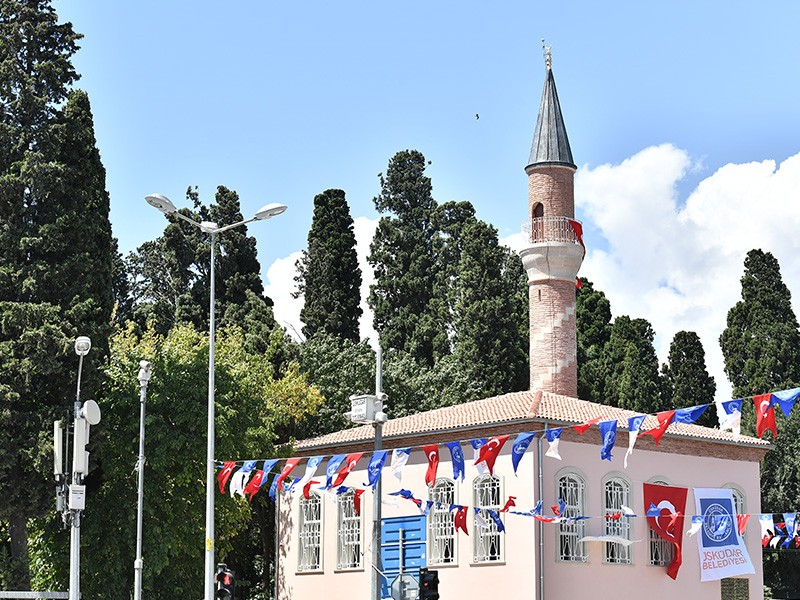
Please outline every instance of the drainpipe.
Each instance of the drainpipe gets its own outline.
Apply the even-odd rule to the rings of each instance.
[[[543,523],[537,520],[538,538],[539,551],[538,552],[539,586],[539,594],[534,597],[540,600],[544,600],[544,556]],[[538,441],[538,500],[543,500],[543,464],[542,439],[540,435],[537,439]]]

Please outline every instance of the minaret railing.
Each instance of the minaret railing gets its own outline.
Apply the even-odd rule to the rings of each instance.
[[[570,243],[581,244],[576,231],[580,231],[580,222],[566,217],[537,217],[528,222],[523,223],[522,230],[527,239],[530,243],[542,243],[549,242]]]

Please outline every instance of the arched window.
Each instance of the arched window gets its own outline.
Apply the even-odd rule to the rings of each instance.
[[[734,508],[737,515],[741,514],[742,515],[747,514],[746,497],[744,491],[736,484],[730,483],[732,484],[726,484],[724,487],[731,490],[734,501]],[[743,538],[746,533],[746,529],[742,536]],[[736,524],[738,528],[738,518]]]
[[[298,571],[304,572],[311,571],[317,571],[322,568],[321,558],[322,506],[321,497],[316,492],[311,492],[308,499],[302,497],[299,502],[299,513],[298,528],[299,542]]]
[[[648,525],[649,555],[648,565],[664,567],[670,565],[674,557],[674,545],[662,538]],[[649,482],[658,485],[670,485],[670,483],[662,479],[656,479]]]
[[[352,569],[361,567],[361,517],[356,513],[355,504],[355,490],[351,489],[346,492],[337,496],[338,529],[337,558],[337,569]]]
[[[474,532],[473,561],[477,563],[499,561],[503,560],[503,547],[501,535],[496,522],[488,510],[497,511],[501,508],[501,490],[500,479],[496,476],[485,473],[475,479],[473,483],[473,507],[482,510],[476,511],[473,528]]]
[[[579,541],[584,535],[584,527],[585,521],[568,521],[558,524],[558,557],[560,561],[579,562],[586,562],[587,557],[585,543]],[[562,499],[565,503],[565,509],[561,516],[570,517],[585,516],[585,483],[583,477],[573,472],[567,472],[558,476],[557,481],[558,498]]]
[[[622,512],[622,506],[629,507],[631,503],[630,494],[630,485],[625,479],[619,476],[611,476],[604,482],[603,505],[603,512],[604,516],[603,531],[604,535],[618,536],[628,540],[630,539],[631,526],[630,519],[624,516],[617,516]],[[630,546],[619,543],[611,543],[605,542],[604,562],[611,564],[631,564]],[[614,519],[606,518],[611,515],[618,517]]]
[[[545,240],[544,225],[544,210],[542,202],[538,202],[533,206],[531,214],[531,242],[539,242]]]
[[[455,484],[452,480],[445,478],[437,478],[429,490],[429,500],[433,503],[428,516],[429,541],[428,556],[428,564],[453,564],[456,560],[456,536],[453,513],[450,509],[451,504],[455,504]]]

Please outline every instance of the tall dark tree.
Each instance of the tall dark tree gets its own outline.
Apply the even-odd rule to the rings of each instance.
[[[21,450],[0,471],[0,492],[5,500],[0,509],[0,519],[10,522],[12,569],[7,584],[22,590],[30,584],[26,550],[28,520],[52,507],[52,483],[40,475],[47,471],[49,442],[40,432],[52,430],[51,420],[71,405],[67,382],[74,381],[74,360],[69,341],[77,333],[94,338],[94,349],[84,367],[83,398],[91,397],[97,389],[96,365],[103,363],[112,310],[111,280],[113,252],[104,170],[96,147],[90,107],[85,93],[69,89],[78,76],[70,62],[80,37],[69,24],[60,24],[49,0],[1,0],[0,5],[0,217],[0,298],[1,304],[0,361],[4,369],[19,368],[21,377],[6,376],[0,399],[0,415],[14,424],[5,433],[4,447]],[[24,497],[14,490],[25,490]]]
[[[304,324],[303,333],[308,339],[323,333],[354,342],[359,340],[359,320],[362,314],[360,289],[362,278],[357,256],[353,221],[343,190],[329,189],[315,197],[312,224],[308,236],[308,246],[296,264],[298,273],[295,279],[298,285],[296,297],[303,296],[303,305],[300,316]]]
[[[414,150],[405,150],[398,153],[390,160],[385,177],[380,174],[381,192],[374,199],[375,208],[381,215],[370,249],[369,261],[375,271],[375,282],[371,288],[369,302],[374,314],[374,325],[380,336],[383,347],[403,350],[409,353],[421,364],[432,366],[438,358],[450,352],[447,330],[441,320],[443,299],[435,293],[441,273],[435,254],[437,232],[435,222],[436,203],[433,199],[431,181],[425,174],[426,161],[421,152]]]
[[[744,274],[741,280],[742,298],[727,313],[727,326],[720,338],[726,373],[733,386],[733,394],[751,404],[743,408],[743,421],[746,429],[753,432],[755,419],[751,396],[795,387],[800,384],[800,334],[796,317],[791,306],[791,295],[782,280],[778,261],[771,253],[755,249],[748,252],[744,262]],[[779,435],[773,441],[775,448],[767,453],[761,464],[761,505],[763,511],[786,512],[795,508],[800,491],[800,414],[796,408],[787,420],[776,407],[775,411]],[[800,561],[796,553],[776,553],[764,556],[765,585],[771,587],[776,597],[794,597],[800,594]]]
[[[604,398],[605,380],[604,354],[611,334],[611,315],[610,302],[602,291],[595,289],[591,281],[581,277],[581,287],[576,290],[576,316],[578,371],[578,396],[583,399],[601,403],[605,402]]]
[[[675,408],[680,408],[713,403],[716,386],[714,379],[706,371],[705,355],[701,340],[695,332],[681,331],[675,334],[669,349],[668,362],[662,366],[664,402]],[[709,427],[717,425],[716,410],[710,405],[698,419],[697,424]]]
[[[614,320],[603,360],[605,374],[603,403],[643,413],[653,413],[667,408],[661,396],[661,386],[658,362],[653,343],[655,334],[650,323],[643,318],[632,319],[627,316],[619,316]]]

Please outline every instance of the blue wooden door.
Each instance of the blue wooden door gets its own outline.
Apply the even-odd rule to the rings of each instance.
[[[426,519],[424,515],[382,519],[382,543],[381,548],[382,566],[381,570],[385,575],[382,586],[382,597],[391,598],[390,586],[395,577],[401,573],[411,573],[418,581],[419,569],[426,566]]]

